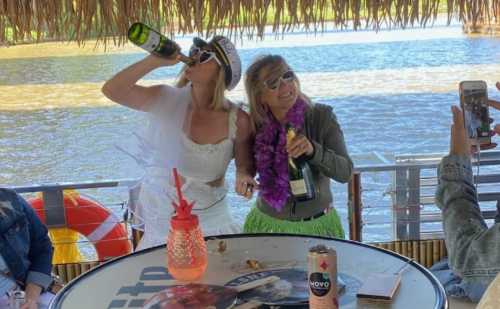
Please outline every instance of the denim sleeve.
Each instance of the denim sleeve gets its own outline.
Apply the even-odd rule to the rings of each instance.
[[[31,282],[40,286],[45,290],[49,286],[52,281],[51,273],[52,269],[52,260],[53,250],[51,242],[48,236],[48,231],[46,227],[39,219],[32,208],[22,197],[18,195],[19,203],[23,204],[23,210],[29,223],[30,241],[30,246],[28,259],[31,262],[27,277],[26,284]]]
[[[496,224],[488,229],[479,208],[476,190],[473,183],[471,163],[468,157],[451,155],[443,158],[438,170],[438,176],[439,182],[436,194],[436,203],[443,213],[443,223],[446,243],[451,268],[458,274],[469,282],[489,284],[500,269],[500,225]]]
[[[339,124],[334,113],[329,108],[329,115],[325,115],[327,119],[322,125],[325,129],[324,136],[324,143],[322,144],[318,143],[317,141],[311,140],[314,150],[310,163],[318,167],[324,175],[337,181],[343,183],[347,182],[350,180],[353,168],[353,163],[348,154],[344,139],[344,136]]]

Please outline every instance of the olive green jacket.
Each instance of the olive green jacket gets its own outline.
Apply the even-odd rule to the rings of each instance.
[[[295,202],[291,197],[280,213],[269,205],[259,196],[256,203],[259,210],[270,216],[281,219],[296,221],[306,218],[312,217],[320,213],[333,204],[333,198],[330,189],[330,178],[342,183],[349,182],[352,173],[353,165],[347,151],[342,130],[331,107],[323,104],[314,104],[306,109],[305,120],[305,134],[314,147],[314,154],[307,158],[310,165],[315,185],[316,194],[314,200],[303,202]]]

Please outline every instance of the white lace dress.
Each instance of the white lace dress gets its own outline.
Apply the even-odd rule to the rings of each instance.
[[[228,119],[229,123],[228,137],[217,144],[205,144],[201,145],[194,142],[180,130],[180,140],[179,158],[177,165],[178,171],[186,180],[182,187],[182,191],[188,202],[195,201],[193,213],[198,215],[201,228],[205,236],[224,234],[240,233],[242,228],[232,219],[226,197],[228,191],[227,186],[213,187],[205,184],[224,177],[229,163],[234,156],[234,142],[236,134],[236,118],[237,106],[231,105]],[[170,226],[170,219],[174,211],[171,200],[177,201],[177,196],[170,169],[155,165],[145,167],[145,174],[142,180],[140,190],[137,208],[134,214],[143,220],[144,234],[138,247],[139,250],[165,243]],[[165,88],[169,99],[168,103],[187,104],[191,101],[190,86],[179,89]],[[168,117],[176,113],[170,113]]]

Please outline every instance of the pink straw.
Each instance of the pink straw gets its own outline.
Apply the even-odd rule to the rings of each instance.
[[[173,203],[174,206],[176,211],[180,216],[181,217],[185,217],[189,216],[194,205],[194,202],[190,204],[184,199],[181,188],[181,180],[176,168],[173,168],[173,172],[174,176],[175,184],[179,200],[179,204]]]
[[[180,178],[179,176],[176,168],[173,168],[173,171],[175,183],[176,188],[179,200],[179,205],[182,204],[183,199],[184,200],[181,189]]]

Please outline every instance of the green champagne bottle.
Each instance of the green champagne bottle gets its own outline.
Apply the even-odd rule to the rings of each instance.
[[[289,182],[292,195],[298,201],[306,201],[311,200],[315,198],[315,187],[310,167],[308,163],[304,158],[300,157],[295,159],[289,156],[288,161]],[[287,135],[287,143],[288,145],[296,135],[295,128],[289,124],[286,125]]]
[[[177,43],[169,39],[157,31],[145,24],[138,22],[131,25],[128,31],[128,37],[131,42],[145,50],[159,57],[172,58],[178,55],[180,61],[190,64],[194,61],[180,52],[180,48]]]

